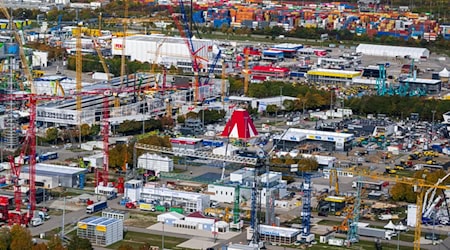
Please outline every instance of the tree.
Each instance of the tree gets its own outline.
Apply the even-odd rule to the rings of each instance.
[[[319,165],[316,159],[317,158],[312,157],[308,158],[303,158],[303,157],[299,159],[297,163],[299,166],[299,170],[301,171],[308,172],[315,171],[318,169]]]
[[[12,236],[10,230],[7,228],[4,227],[0,229],[0,250],[8,250],[12,240]]]
[[[27,250],[31,249],[33,245],[32,241],[32,237],[28,229],[25,228],[20,225],[14,224],[16,225],[13,225],[10,231],[11,235],[11,240],[10,249],[19,250]]]
[[[112,168],[118,168],[122,167],[126,158],[126,155],[128,150],[126,145],[122,144],[117,144],[114,148],[110,149],[109,158],[109,166]]]
[[[270,114],[274,114],[279,111],[279,107],[277,105],[271,104],[272,105],[267,105],[266,110],[266,112]]]
[[[119,250],[134,250],[134,248],[128,244],[121,244],[118,249]]]
[[[391,196],[394,201],[404,201],[406,196],[406,193],[409,191],[410,187],[409,185],[404,184],[400,183],[396,183],[391,189],[390,192]],[[412,190],[411,191],[412,193]]]
[[[48,249],[51,250],[65,250],[66,248],[64,247],[60,238],[58,235],[54,235],[50,240],[48,243]]]
[[[172,128],[174,125],[174,120],[171,118],[166,116],[161,118],[161,124],[163,128]]]
[[[90,131],[89,136],[97,136],[100,132],[100,125],[96,124],[95,124],[90,127]]]
[[[294,101],[292,100],[284,100],[283,102],[283,106],[285,109],[285,111],[290,112],[294,110]]]
[[[38,243],[40,244],[33,245],[32,250],[48,250],[48,248],[46,244],[44,243]]]
[[[67,250],[92,250],[93,248],[91,242],[87,239],[81,238],[76,235],[74,236],[73,236],[67,248]]]
[[[58,129],[54,127],[53,127],[46,129],[46,140],[49,142],[56,142],[56,141],[58,137]]]
[[[82,124],[81,127],[81,135],[83,139],[90,134],[90,126],[87,124]]]
[[[185,123],[185,119],[186,119],[184,116],[180,115],[178,116],[177,117],[177,123],[181,124]]]

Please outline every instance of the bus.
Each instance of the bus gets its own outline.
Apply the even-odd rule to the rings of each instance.
[[[381,191],[383,188],[388,186],[389,184],[389,182],[385,181],[374,182],[366,181],[353,181],[352,186],[352,188],[357,188],[359,184],[361,187],[367,190]]]

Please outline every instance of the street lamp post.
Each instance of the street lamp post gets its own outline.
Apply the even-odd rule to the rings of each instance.
[[[164,233],[165,235],[164,226],[165,222],[163,220],[162,225],[162,250],[164,250]]]

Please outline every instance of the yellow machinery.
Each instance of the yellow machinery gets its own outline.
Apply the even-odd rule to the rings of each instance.
[[[78,33],[76,37],[76,91],[78,94],[81,93],[82,89],[82,51],[81,30],[81,24],[79,23],[77,29],[78,27]],[[80,113],[82,108],[81,105],[81,99],[82,101],[81,95],[77,95],[76,98],[76,110]]]
[[[334,182],[335,190],[335,195],[339,195],[339,188],[338,177],[338,173],[336,168],[332,168],[330,169],[329,184],[330,189],[333,185],[333,181]]]
[[[30,84],[31,93],[36,93],[35,87],[33,81],[33,77],[29,68],[27,59],[26,58],[23,47],[22,39],[17,31],[16,23],[14,22],[13,21],[8,11],[3,5],[4,4],[0,3],[0,7],[1,11],[6,18],[12,25],[13,32],[15,39],[19,46],[19,54],[22,62],[22,66],[24,70],[25,75],[29,84]],[[24,87],[22,83],[20,86],[21,90],[24,90]]]
[[[347,213],[347,215],[345,219],[340,223],[342,224],[333,227],[333,230],[339,233],[347,233],[349,229],[349,226],[348,221],[351,217],[354,214],[350,213]]]
[[[249,50],[247,49],[244,50],[245,54],[244,71],[243,69],[244,77],[244,96],[247,96],[248,94],[249,76],[250,73],[248,68],[249,56]]]
[[[32,74],[33,78],[38,78],[44,76],[45,72],[46,71],[40,70],[32,70]]]
[[[450,190],[450,187],[448,186],[439,185],[426,183],[425,178],[419,179],[411,178],[407,177],[393,176],[388,176],[365,171],[358,171],[353,173],[354,174],[368,178],[379,180],[387,181],[395,183],[400,183],[409,185],[413,188],[417,195],[416,206],[417,211],[416,214],[415,237],[414,242],[414,250],[420,250],[421,226],[422,220],[423,200],[426,189],[432,188],[446,190]]]
[[[107,77],[107,82],[110,83],[111,78],[110,74],[109,69],[104,58],[102,54],[101,47],[100,45],[96,39],[94,39],[93,42],[94,48],[96,51],[103,68],[104,71]],[[102,20],[101,19],[102,15],[100,12],[99,17],[99,21],[98,19],[99,25],[98,31],[99,37],[101,34],[101,24]]]
[[[60,80],[57,80],[51,83],[54,84],[54,93],[53,93],[55,96],[58,95],[58,89],[63,97],[64,95],[65,97],[65,92],[60,82],[58,81]]]

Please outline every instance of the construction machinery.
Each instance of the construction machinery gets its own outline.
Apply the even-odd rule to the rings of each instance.
[[[105,187],[108,185],[109,165],[109,138],[110,126],[109,122],[110,110],[110,106],[109,97],[113,96],[116,97],[123,93],[133,93],[137,90],[133,87],[126,87],[119,90],[107,89],[97,89],[75,93],[74,94],[80,97],[85,96],[103,96],[102,107],[102,121],[101,132],[103,139],[103,166],[102,171],[96,173],[96,188],[100,185]]]
[[[242,72],[244,75],[244,96],[247,96],[248,94],[249,77],[250,73],[249,68],[248,70],[249,56],[250,51],[249,49],[245,49],[244,52],[245,57],[244,62],[244,68],[242,71]]]
[[[194,44],[192,41],[192,34],[189,28],[189,23],[187,19],[186,12],[184,6],[183,0],[179,0],[178,3],[180,8],[182,23],[179,19],[179,15],[175,15],[172,6],[168,4],[168,9],[171,14],[174,21],[179,32],[181,37],[183,37],[184,41],[188,48],[191,57],[193,73],[194,73],[194,105],[196,106],[200,100],[199,87],[199,79],[200,63],[200,59],[207,62],[208,60],[199,56],[198,52],[205,48],[202,47],[195,50]]]
[[[152,64],[151,70],[151,74],[155,74],[156,68],[158,64],[158,58],[159,58],[162,45],[164,44],[168,37],[165,37],[158,43],[155,51],[155,55],[154,60]],[[159,85],[159,81],[158,77],[155,77],[155,85],[153,89],[154,91],[158,91]]]
[[[79,94],[82,90],[82,51],[81,30],[81,23],[78,23],[77,29],[78,33],[76,37],[76,92]],[[76,110],[81,113],[81,99],[81,95],[77,95],[76,98]]]
[[[362,170],[360,171],[355,171],[354,175],[377,180],[387,181],[391,183],[400,183],[408,185],[412,187],[417,196],[416,201],[416,210],[417,208],[416,217],[415,231],[414,244],[414,250],[420,250],[421,228],[423,211],[424,199],[425,192],[429,189],[450,190],[450,187],[443,185],[439,182],[431,184],[426,181],[424,176],[420,179],[412,178],[408,177],[394,176],[388,176],[374,173],[368,171]],[[361,197],[359,195],[357,198],[358,202],[360,202]]]
[[[122,88],[124,84],[124,80],[126,73],[126,59],[125,55],[126,47],[126,41],[128,25],[129,20],[128,17],[128,0],[124,0],[124,17],[122,21],[123,29],[122,47],[120,48],[122,49],[121,54],[121,60],[120,81],[120,88]],[[120,104],[120,97],[116,96],[114,106],[119,108]]]
[[[333,185],[333,181],[334,183],[335,191],[335,195],[339,195],[339,187],[338,172],[336,168],[331,168],[329,174],[329,189],[330,187],[330,190]]]
[[[51,84],[55,85],[52,87],[54,88],[53,95],[58,96],[59,93],[61,96],[65,96],[65,91],[61,84],[59,80],[54,80],[56,81],[52,81]]]
[[[30,86],[31,93],[36,93],[35,87],[33,81],[33,76],[32,76],[24,50],[23,45],[22,38],[17,29],[16,23],[13,21],[8,11],[9,10],[4,7],[2,3],[0,3],[0,10],[6,18],[10,22],[10,26],[15,39],[15,41],[18,45],[19,51],[19,55],[22,63],[22,67],[24,71],[27,81],[27,82]],[[20,87],[22,91],[25,90],[23,85],[21,82]]]
[[[38,101],[49,100],[61,100],[66,97],[58,97],[42,95],[37,95],[32,93],[30,94],[17,94],[19,95],[12,94],[0,96],[0,101],[19,102],[28,102],[30,116],[29,121],[29,126],[26,133],[22,148],[21,149],[18,161],[15,160],[13,156],[8,157],[11,169],[13,186],[14,186],[14,194],[15,210],[8,213],[8,222],[10,225],[15,224],[28,225],[30,221],[34,216],[34,212],[36,207],[36,188],[35,184],[36,172],[36,107]],[[19,181],[22,166],[25,162],[27,154],[29,159],[29,203],[28,210],[25,214],[21,208],[22,203],[21,190],[21,185]]]
[[[333,226],[333,230],[339,233],[347,233],[349,230],[349,224],[348,222],[351,217],[352,217],[352,213],[348,213],[344,220],[339,225]]]
[[[102,65],[102,66],[107,78],[107,82],[110,83],[111,79],[111,75],[109,70],[108,65],[107,65],[102,53],[101,48],[101,47],[96,39],[94,39],[93,42],[94,47],[96,51],[100,61]]]

